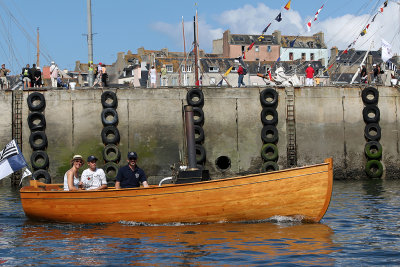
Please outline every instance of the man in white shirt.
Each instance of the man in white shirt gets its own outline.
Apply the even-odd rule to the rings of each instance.
[[[51,62],[50,71],[50,75],[51,79],[52,87],[55,87],[56,89],[57,85],[58,71],[58,67],[56,66],[54,61]]]
[[[89,167],[88,169],[84,170],[81,176],[81,181],[85,190],[97,190],[106,189],[107,185],[106,176],[103,170],[96,167],[96,164],[98,159],[94,156],[93,155],[88,157],[87,162],[87,163]]]

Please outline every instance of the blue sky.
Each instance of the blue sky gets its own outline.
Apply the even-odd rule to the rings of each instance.
[[[131,50],[134,54],[139,47],[157,50],[165,47],[172,51],[183,51],[181,21],[183,16],[185,21],[186,47],[188,51],[193,40],[192,20],[197,8],[199,15],[199,36],[200,48],[211,53],[213,39],[221,38],[223,31],[230,29],[231,33],[252,34],[259,34],[269,22],[273,22],[267,34],[271,34],[275,30],[280,30],[283,35],[310,35],[322,30],[325,34],[325,41],[329,48],[335,45],[343,49],[354,40],[384,1],[358,0],[325,0],[321,1],[309,0],[292,0],[290,11],[283,10],[282,15],[283,20],[279,23],[273,21],[288,0],[249,1],[229,0],[212,1],[208,0],[186,1],[92,0],[94,43],[94,61],[110,64],[116,60],[117,53]],[[42,0],[38,1],[26,0],[0,0],[0,62],[6,64],[15,75],[23,65],[36,62],[36,28],[40,27],[40,40],[42,53],[40,65],[48,65],[52,59],[62,68],[74,69],[76,59],[87,63],[87,43],[85,35],[87,31],[86,0]],[[375,22],[371,24],[367,35],[357,41],[356,48],[365,50],[374,39],[374,50],[379,49],[382,38],[392,43],[394,53],[400,50],[399,42],[400,6],[391,0],[383,13],[378,15]],[[306,29],[306,23],[324,3],[324,7],[309,34]]]

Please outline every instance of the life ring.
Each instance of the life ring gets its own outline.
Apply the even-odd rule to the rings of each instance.
[[[187,92],[187,101],[188,105],[196,107],[199,107],[203,105],[204,103],[204,95],[202,91],[202,90],[195,88],[191,89]]]
[[[31,132],[31,134],[29,138],[29,143],[32,149],[36,151],[37,150],[45,150],[48,144],[47,139],[45,132],[41,131],[37,131],[35,132]]]
[[[379,108],[375,105],[369,104],[370,105],[366,105],[363,110],[363,118],[365,123],[378,123],[380,119],[380,112]],[[369,116],[372,114],[374,116]]]
[[[382,163],[378,160],[370,160],[366,163],[365,170],[365,171],[368,177],[373,178],[379,178],[382,176],[383,172],[383,167]]]
[[[38,92],[34,92],[30,94],[29,93],[27,100],[28,107],[30,111],[42,111],[45,107],[45,99],[44,95]]]
[[[119,166],[114,162],[107,162],[103,167],[104,173],[105,171],[106,177],[108,182],[115,182],[116,177],[119,169]]]
[[[194,125],[195,141],[197,143],[202,143],[204,140],[204,131],[202,127],[198,125]]]
[[[117,163],[119,162],[121,157],[121,153],[119,149],[116,145],[111,144],[107,144],[109,145],[106,145],[103,151],[103,158],[105,162],[113,162]]]
[[[106,108],[102,110],[101,117],[102,122],[104,126],[116,126],[118,123],[118,115],[117,111],[113,108]],[[111,120],[108,119],[111,117]]]
[[[196,144],[195,147],[196,154],[196,158],[197,164],[201,164],[205,162],[206,158],[206,153],[205,149],[202,145],[198,144]]]
[[[261,150],[261,154],[262,158],[266,161],[276,161],[278,158],[278,149],[276,145],[275,144],[267,143],[268,144],[264,144]]]
[[[381,158],[383,149],[381,144],[379,142],[375,141],[368,141],[365,146],[365,151],[364,149],[366,156],[370,159],[377,159]]]
[[[101,135],[103,143],[103,144],[107,145],[109,144],[113,144],[117,145],[118,144],[120,140],[120,136],[119,131],[115,126],[107,126],[102,129]]]
[[[368,87],[363,90],[362,91],[362,100],[364,103],[365,104],[377,104],[379,99],[379,92],[376,88],[372,87]]]
[[[106,91],[102,93],[101,98],[101,103],[104,109],[105,108],[112,108],[116,109],[118,105],[118,102],[117,97],[115,92],[110,91]]]
[[[44,179],[44,183],[49,184],[51,184],[51,178],[49,173],[48,172],[48,171],[40,169],[41,170],[35,170],[37,171],[33,172],[32,177],[33,180],[39,180]]]
[[[278,122],[278,114],[275,108],[269,107],[264,107],[261,113],[261,120],[264,125],[276,125]]]
[[[279,167],[277,163],[273,161],[267,161],[262,164],[262,172],[268,172],[275,171],[279,170]]]
[[[45,151],[39,150],[35,151],[33,151],[30,158],[32,167],[34,170],[43,169],[47,169],[49,166],[49,159],[48,155]]]
[[[263,107],[276,107],[278,103],[278,95],[277,91],[271,88],[267,88],[260,92],[260,101]]]
[[[379,125],[380,124],[374,123],[370,123],[365,126],[364,137],[369,141],[379,141],[381,137],[381,129]]]
[[[204,123],[204,113],[202,109],[203,108],[197,107],[193,107],[194,123],[196,125],[203,125]]]
[[[262,128],[261,133],[261,139],[262,139],[264,143],[271,143],[276,144],[278,141],[279,137],[277,128],[273,125],[266,125]]]
[[[28,120],[28,125],[31,131],[40,131],[44,130],[46,126],[46,122],[44,114],[40,112],[31,112],[28,116],[27,122]]]

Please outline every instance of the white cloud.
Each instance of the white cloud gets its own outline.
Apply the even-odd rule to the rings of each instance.
[[[271,22],[272,23],[266,34],[270,34],[275,30],[280,30],[283,35],[311,35],[323,30],[325,37],[325,41],[328,47],[336,46],[340,49],[344,49],[355,40],[367,23],[371,22],[372,17],[365,15],[355,16],[357,15],[348,14],[338,17],[327,17],[329,13],[328,10],[322,10],[317,21],[312,23],[312,29],[309,34],[306,29],[306,22],[315,16],[311,13],[309,17],[302,18],[298,12],[292,9],[288,11],[282,10],[282,21],[278,23],[274,18],[279,14],[280,10],[271,8],[261,3],[255,6],[246,4],[241,8],[223,11],[219,16],[214,18],[216,22],[214,26],[204,21],[201,16],[199,20],[200,47],[207,51],[211,51],[212,45],[212,40],[222,38],[223,31],[228,29],[235,34],[261,34],[262,30]],[[365,50],[369,47],[371,40],[375,40],[373,50],[379,50],[382,38],[393,44],[392,50],[398,53],[400,48],[399,23],[400,6],[395,3],[390,3],[382,14],[378,14],[375,20],[370,26],[366,35],[358,39],[355,48]],[[176,44],[182,43],[182,38],[181,25],[175,25],[162,22],[158,22],[151,25],[154,30],[161,32],[173,39]],[[185,26],[187,40],[190,40],[189,46],[193,39],[193,22],[187,22]]]

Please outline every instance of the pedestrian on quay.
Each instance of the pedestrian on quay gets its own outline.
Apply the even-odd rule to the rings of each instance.
[[[41,69],[40,67],[36,67],[36,69],[33,75],[34,85],[34,87],[42,87],[42,74]]]
[[[161,76],[161,86],[167,86],[167,71],[166,66],[164,63],[161,69],[160,68]]]
[[[140,183],[142,183],[144,187],[148,187],[147,179],[145,174],[143,170],[137,166],[137,161],[138,157],[136,152],[129,152],[127,156],[127,162],[128,164],[120,168],[118,171],[116,178],[115,188],[117,189],[126,188],[131,188],[140,187]]]
[[[366,84],[368,81],[368,76],[366,68],[367,67],[363,64],[361,69],[360,78],[360,83],[362,84]]]
[[[242,64],[239,63],[238,72],[237,70],[238,76],[238,87],[241,87],[241,85],[245,86],[245,83],[243,82],[244,74],[245,76],[244,71],[244,67],[243,69]]]
[[[97,168],[96,164],[98,159],[94,156],[92,155],[87,158],[87,163],[89,167],[90,168],[86,169],[82,172],[81,179],[83,189],[88,190],[100,190],[105,189],[107,188],[107,184],[106,177],[104,170],[100,168]]]
[[[308,64],[308,67],[305,72],[306,72],[306,86],[313,86],[313,80],[315,71],[314,70],[312,66],[310,65],[312,64]]]
[[[102,73],[101,75],[101,79],[103,87],[107,87],[108,86],[107,81],[108,77],[107,70],[105,64],[102,64],[101,73]]]
[[[32,64],[32,68],[30,68],[30,73],[31,87],[36,87],[36,82],[34,78],[34,75],[36,71],[36,64]]]
[[[51,63],[50,69],[51,85],[53,87],[57,88],[57,83],[58,73],[59,71],[57,66],[53,60]]]
[[[28,88],[31,86],[31,81],[30,76],[31,78],[30,69],[30,65],[28,64],[27,63],[26,68],[25,66],[22,70],[21,76],[22,74],[22,79],[24,87],[25,88],[23,89]]]
[[[71,168],[65,173],[64,178],[64,191],[73,191],[82,190],[82,183],[79,179],[79,174],[78,172],[80,168],[84,163],[83,159],[81,155],[74,155],[71,161]]]
[[[97,66],[95,73],[95,80],[93,86],[94,87],[96,85],[102,86],[102,63],[100,62]]]
[[[151,86],[151,88],[156,88],[157,73],[155,67],[153,66],[155,65],[151,66],[150,73],[149,71]]]
[[[1,85],[1,89],[7,89],[9,88],[9,84],[7,78],[8,73],[10,73],[10,70],[5,68],[5,64],[2,64],[1,66],[0,73]]]

